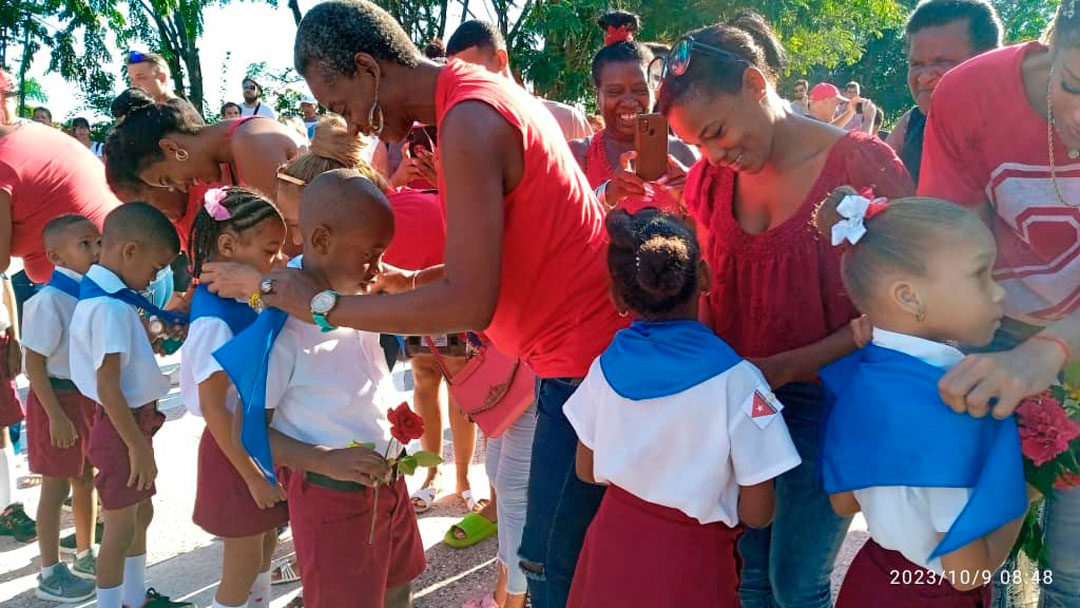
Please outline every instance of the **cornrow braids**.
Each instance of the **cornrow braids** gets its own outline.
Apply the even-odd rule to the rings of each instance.
[[[241,187],[228,187],[220,204],[230,212],[230,218],[225,220],[216,220],[201,206],[189,232],[189,254],[191,258],[191,275],[196,278],[200,276],[203,265],[216,254],[218,237],[226,230],[239,234],[251,229],[270,218],[277,218],[279,222],[284,222],[280,213],[270,201],[255,190]]]
[[[641,317],[646,318],[665,314],[682,305],[697,294],[700,248],[693,230],[679,218],[651,207],[647,207],[633,214],[621,209],[612,210],[604,221],[610,238],[607,260],[614,290],[626,305]]]

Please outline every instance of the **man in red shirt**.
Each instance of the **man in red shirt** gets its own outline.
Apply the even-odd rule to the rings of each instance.
[[[925,136],[918,194],[942,198],[979,211],[994,231],[998,252],[994,277],[1006,290],[1005,319],[994,345],[999,352],[969,356],[946,375],[941,382],[942,397],[955,409],[983,417],[990,409],[997,418],[1011,414],[1021,398],[1044,391],[1080,351],[1080,161],[1080,13],[1077,0],[1065,0],[1059,10],[1052,35],[1053,47],[1034,42],[990,51],[949,71],[935,88]],[[1053,580],[1043,582],[1043,606],[1058,608],[1080,604],[1080,488],[1057,491],[1046,507],[1047,545]]]

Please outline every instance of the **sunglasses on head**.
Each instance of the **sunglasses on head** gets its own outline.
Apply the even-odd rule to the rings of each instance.
[[[134,64],[141,63],[151,61],[149,57],[143,53],[135,50],[128,51],[128,64]]]
[[[663,81],[670,76],[682,76],[689,69],[694,50],[704,52],[731,61],[746,61],[742,57],[725,49],[699,42],[690,36],[684,36],[678,40],[666,56],[658,56],[648,65],[649,81],[653,88],[658,88]]]

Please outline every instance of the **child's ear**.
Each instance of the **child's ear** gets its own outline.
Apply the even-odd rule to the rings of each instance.
[[[330,230],[328,226],[320,224],[312,232],[310,240],[305,244],[310,246],[313,250],[321,255],[326,255],[330,247]]]
[[[129,261],[135,258],[139,253],[139,246],[137,242],[133,241],[129,241],[122,246],[121,253],[124,260]]]
[[[711,269],[706,260],[702,258],[699,260],[697,274],[698,287],[699,291],[707,294],[710,292],[713,285],[713,279],[711,275]]]
[[[921,319],[925,314],[925,303],[916,285],[907,280],[902,280],[894,282],[890,285],[889,292],[890,296],[893,301],[900,309],[914,317]]]
[[[49,262],[55,266],[67,266],[63,261],[59,253],[56,249],[46,249],[46,255]]]
[[[238,242],[237,236],[227,230],[219,234],[216,245],[216,253],[220,254],[223,258],[232,259],[235,257],[235,253]]]

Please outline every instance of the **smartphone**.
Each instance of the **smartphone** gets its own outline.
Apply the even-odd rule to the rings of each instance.
[[[655,181],[667,173],[668,141],[668,126],[665,117],[658,113],[638,115],[635,133],[635,148],[637,155],[635,171],[638,176],[647,181]]]
[[[856,104],[856,112],[860,114],[864,113],[863,112],[863,104],[864,103],[860,102]]]
[[[420,151],[425,150],[430,153],[434,153],[437,141],[437,128],[433,125],[415,126],[410,129],[407,138],[409,151],[414,157],[419,156]]]

